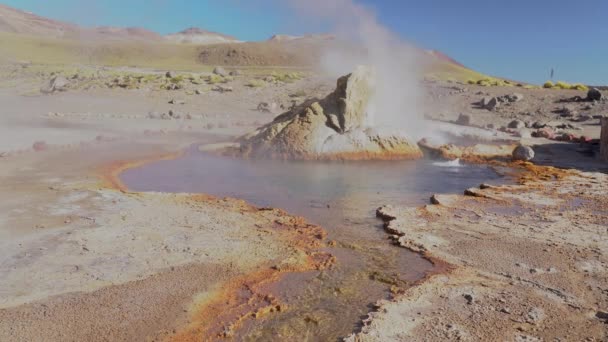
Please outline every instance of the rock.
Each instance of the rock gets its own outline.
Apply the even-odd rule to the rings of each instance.
[[[602,94],[599,89],[595,88],[590,88],[587,94],[587,101],[601,101],[602,99]]]
[[[228,72],[222,67],[218,67],[220,66],[214,68],[213,73],[214,74],[224,77],[228,76]]]
[[[500,107],[500,103],[496,97],[493,97],[488,101],[484,107],[486,109],[491,111],[496,109]]]
[[[65,91],[69,85],[69,82],[65,77],[57,75],[53,77],[47,82],[48,83],[41,87],[40,92],[48,94],[53,93],[59,91]]]
[[[513,93],[515,94],[507,95],[508,97],[509,102],[518,102],[523,100],[524,99],[524,95],[519,93]]]
[[[467,302],[468,306],[469,305],[473,304],[474,300],[474,298],[472,294],[464,294],[463,296]]]
[[[588,121],[593,120],[593,117],[590,115],[581,115],[573,119],[574,122],[584,122]]]
[[[202,93],[203,92],[198,89],[197,89],[194,91],[196,95],[201,95]]]
[[[257,110],[261,112],[270,112],[269,104],[266,102],[260,102],[257,107]]]
[[[241,71],[239,70],[234,70],[230,71],[229,75],[232,76],[238,76],[242,75]]]
[[[375,73],[371,67],[359,66],[353,73],[338,79],[336,89],[322,100],[312,99],[277,117],[270,123],[239,139],[240,148],[237,153],[247,156],[294,159],[398,159],[419,158],[423,155],[418,145],[414,143],[402,132],[391,127],[369,127],[370,118],[367,111],[371,96]]]
[[[180,119],[182,117],[181,113],[180,113],[176,111],[174,112],[173,110],[169,110],[168,114],[171,118],[176,119]]]
[[[608,323],[608,311],[606,311],[598,310],[595,316],[599,319],[607,323]]]
[[[430,200],[431,204],[436,205],[450,206],[458,200],[458,197],[454,195],[436,194],[435,194],[431,196]]]
[[[574,107],[570,106],[564,106],[556,111],[563,117],[569,117],[574,116],[578,114],[578,112]]]
[[[513,153],[513,160],[528,161],[533,159],[535,155],[534,151],[531,147],[519,144],[514,150]]]
[[[156,112],[149,112],[148,114],[148,118],[151,119],[159,119],[161,116],[161,114]]]
[[[491,123],[488,123],[486,126],[486,128],[491,129],[495,129],[495,125]]]
[[[551,139],[549,140],[555,139],[555,131],[549,127],[545,127],[534,132],[532,134],[533,137]]]
[[[219,85],[217,85],[212,88],[212,91],[221,92],[219,93],[232,92],[233,90],[233,88],[229,86]]]
[[[174,76],[174,75],[171,71],[167,71],[165,75],[166,78],[173,78]]]
[[[463,125],[467,126],[471,124],[471,116],[469,115],[463,114],[461,113],[456,121],[456,124]]]
[[[508,128],[517,129],[525,128],[526,126],[524,122],[520,120],[513,120],[508,124]]]
[[[533,308],[528,312],[526,316],[526,320],[527,322],[532,324],[536,324],[543,320],[545,316],[544,310],[540,308],[536,307],[534,308]]]
[[[540,129],[546,127],[546,125],[537,121],[532,124],[532,128],[536,129]]]

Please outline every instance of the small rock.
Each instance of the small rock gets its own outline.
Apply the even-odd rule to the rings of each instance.
[[[471,124],[471,116],[469,115],[463,114],[461,113],[456,121],[457,124],[467,126]]]
[[[229,75],[228,74],[224,68],[217,66],[219,67],[215,67],[213,71],[213,75],[214,74],[224,77]]]
[[[166,78],[173,78],[174,76],[174,75],[171,71],[167,71],[165,75]]]
[[[233,90],[233,88],[228,86],[218,85],[216,85],[216,86],[212,88],[212,90],[218,92],[222,93],[227,92],[232,92]]]
[[[587,94],[587,101],[601,101],[602,99],[602,94],[599,89],[595,88],[590,88]]]
[[[463,296],[469,305],[473,304],[474,300],[474,298],[472,294],[464,294]]]
[[[544,310],[540,308],[536,307],[530,310],[527,314],[526,319],[527,322],[532,324],[536,324],[544,319],[545,315]]]
[[[203,93],[198,89],[197,89],[194,91],[196,95],[200,95]]]
[[[513,160],[515,160],[528,161],[533,159],[535,155],[534,151],[531,147],[519,144],[514,150],[512,154]]]
[[[532,135],[533,137],[551,139],[549,140],[555,139],[555,131],[552,129],[548,127],[546,127],[533,132]]]
[[[260,102],[257,107],[257,110],[261,112],[264,112],[269,113],[270,111],[270,105],[266,102]]]
[[[525,126],[526,126],[524,122],[520,120],[513,120],[508,124],[508,128],[517,129],[525,128]]]
[[[486,109],[491,111],[496,109],[500,107],[500,103],[496,97],[493,97],[488,101],[484,107]]]
[[[242,74],[240,70],[233,70],[231,71],[230,71],[229,75],[232,76],[240,76]]]
[[[601,320],[606,321],[604,322],[608,323],[608,311],[606,311],[598,310],[595,316]]]
[[[537,121],[532,124],[532,128],[536,129],[540,129],[546,127],[546,125]]]

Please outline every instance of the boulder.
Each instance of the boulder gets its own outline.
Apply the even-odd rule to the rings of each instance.
[[[391,127],[369,127],[370,118],[368,111],[375,74],[372,68],[359,65],[354,72],[338,79],[336,89],[322,100],[312,99],[278,116],[271,122],[244,136],[239,139],[240,147],[236,152],[244,156],[289,159],[408,159],[422,157],[422,152],[416,143],[412,142],[403,132]]]
[[[512,154],[513,160],[528,161],[534,158],[535,154],[533,149],[531,147],[519,144],[515,149],[514,149]]]
[[[229,75],[227,71],[222,67],[218,67],[220,66],[214,68],[213,73],[214,74],[224,77],[228,76]]]
[[[602,94],[599,89],[595,88],[590,88],[587,94],[587,100],[590,101],[600,101],[602,98]]]

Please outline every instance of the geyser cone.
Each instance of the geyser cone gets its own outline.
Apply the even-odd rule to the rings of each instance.
[[[369,126],[373,122],[369,108],[374,95],[375,73],[371,67],[358,66],[353,73],[339,78],[336,89],[324,99],[307,101],[303,104],[277,117],[270,123],[245,136],[240,138],[240,154],[244,156],[292,159],[411,159],[422,157],[422,153],[417,144],[412,142],[404,133],[394,129]]]

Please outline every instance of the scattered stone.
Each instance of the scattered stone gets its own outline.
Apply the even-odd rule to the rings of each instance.
[[[456,121],[457,124],[467,126],[471,124],[471,116],[469,115],[463,114],[461,113]]]
[[[533,308],[528,312],[526,317],[526,321],[531,324],[536,324],[543,320],[545,316],[544,310],[540,308],[536,307],[534,308]]]
[[[525,128],[526,126],[524,122],[520,120],[513,120],[508,124],[508,128],[517,129]]]
[[[43,85],[40,90],[43,93],[48,94],[60,91],[65,91],[69,85],[69,82],[65,77],[57,75],[51,78],[47,83],[48,84]]]
[[[261,112],[269,113],[270,111],[270,105],[266,102],[260,102],[257,107],[257,110]]]
[[[473,304],[474,300],[474,298],[472,294],[464,294],[463,296],[467,302],[468,306],[469,305]]]
[[[578,122],[584,122],[588,121],[593,120],[593,117],[590,115],[581,115],[576,118],[575,118],[571,121]]]
[[[602,99],[602,94],[599,89],[595,88],[590,88],[587,94],[587,101],[601,101]]]
[[[546,125],[537,121],[532,124],[532,128],[536,129],[540,129],[546,127]]]
[[[484,107],[486,109],[492,111],[500,107],[500,103],[496,97],[494,97],[490,99]]]
[[[518,102],[523,100],[524,99],[524,95],[519,93],[513,93],[515,94],[507,95],[507,100],[508,98],[509,102]]]
[[[214,74],[224,77],[228,76],[228,74],[226,70],[222,67],[218,67],[220,66],[214,68],[213,73]]]
[[[519,144],[514,150],[513,153],[513,160],[528,161],[533,159],[535,155],[534,151],[531,147]]]
[[[217,85],[212,88],[212,91],[221,92],[219,93],[232,92],[233,90],[233,88],[229,86],[219,85]]]
[[[532,134],[533,137],[550,139],[551,140],[555,139],[555,131],[549,127],[545,127],[534,132]]]

